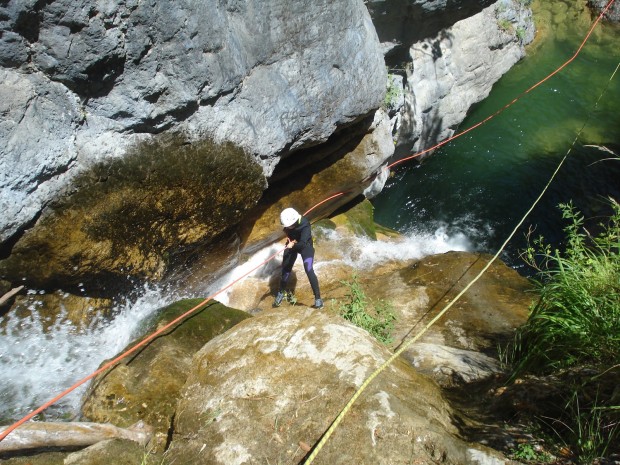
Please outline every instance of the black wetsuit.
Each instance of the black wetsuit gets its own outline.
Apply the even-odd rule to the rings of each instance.
[[[302,216],[293,226],[284,229],[288,239],[296,242],[291,248],[287,248],[283,253],[282,274],[280,286],[281,291],[285,290],[292,268],[299,254],[302,256],[305,271],[311,286],[315,299],[320,299],[320,293],[318,279],[313,269],[314,253],[311,225],[308,219]]]

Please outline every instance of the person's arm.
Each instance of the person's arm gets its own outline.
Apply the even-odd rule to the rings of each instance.
[[[297,252],[300,252],[306,245],[310,243],[311,239],[311,224],[305,217],[300,224],[300,237],[298,241],[293,245],[292,249]]]

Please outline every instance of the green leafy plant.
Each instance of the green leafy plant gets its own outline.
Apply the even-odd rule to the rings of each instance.
[[[551,462],[552,458],[547,454],[543,452],[536,449],[536,446],[529,443],[519,443],[515,448],[511,454],[511,458],[523,462],[537,463],[538,464],[543,463],[547,463]]]
[[[507,32],[511,32],[515,29],[511,21],[507,19],[498,19],[497,22],[498,26],[502,31]]]
[[[612,199],[611,204],[613,212],[607,224],[599,224],[599,234],[593,236],[585,229],[583,216],[575,210],[571,203],[560,205],[563,217],[570,222],[565,229],[566,247],[564,252],[552,248],[540,238],[526,250],[524,256],[527,262],[539,270],[538,289],[540,293],[540,299],[533,308],[526,324],[518,330],[511,351],[507,354],[515,365],[515,372],[526,370],[542,373],[585,363],[597,365],[613,364],[620,359],[620,205]]]
[[[340,314],[347,320],[359,327],[366,330],[378,340],[384,344],[389,344],[393,341],[392,334],[396,317],[391,303],[383,300],[378,300],[374,301],[366,296],[365,292],[359,282],[358,276],[354,274],[351,281],[341,281],[341,283],[347,286],[350,292],[347,295],[348,301],[341,303],[339,310]]]
[[[386,92],[384,100],[384,107],[387,109],[391,109],[395,107],[397,103],[403,92],[401,87],[397,83],[394,78],[394,74],[388,73],[388,79]]]

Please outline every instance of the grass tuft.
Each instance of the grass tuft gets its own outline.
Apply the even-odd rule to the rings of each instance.
[[[393,342],[392,332],[396,318],[392,304],[390,302],[379,300],[374,301],[366,296],[365,292],[359,282],[358,276],[355,273],[351,281],[341,281],[341,283],[347,286],[350,292],[347,295],[348,301],[340,304],[339,311],[342,317],[359,327],[367,331],[379,341],[387,345]]]
[[[606,454],[620,452],[620,400],[617,387],[620,380],[620,205],[610,198],[612,213],[607,222],[596,227],[597,233],[592,233],[584,227],[584,217],[570,204],[560,204],[563,216],[568,223],[565,229],[565,249],[561,251],[550,246],[541,237],[532,242],[523,255],[527,263],[538,269],[537,285],[541,298],[533,307],[525,325],[518,329],[513,341],[504,349],[501,356],[511,369],[510,381],[526,375],[534,375],[556,379],[556,387],[560,386],[558,395],[551,404],[560,404],[564,408],[555,410],[548,416],[539,414],[538,422],[555,436],[560,444],[569,448],[578,463],[594,463]]]

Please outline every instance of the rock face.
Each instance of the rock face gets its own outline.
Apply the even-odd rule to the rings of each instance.
[[[397,67],[405,62],[409,61],[409,50],[411,46],[421,40],[436,36],[441,31],[450,27],[455,23],[478,13],[484,8],[496,2],[495,0],[368,0],[367,5],[386,55],[386,63],[391,67]]]
[[[268,209],[279,209],[284,203],[302,209],[341,189],[349,193],[315,213],[328,214],[365,189],[364,183],[395,150],[385,114],[375,111],[383,104],[387,80],[383,51],[389,64],[406,70],[389,86],[400,89],[397,140],[401,151],[417,150],[451,134],[471,104],[485,97],[492,84],[522,55],[522,44],[531,38],[529,11],[505,0],[483,10],[491,2],[395,0],[385,2],[303,1],[150,2],[110,0],[49,1],[4,1],[0,7],[0,158],[5,168],[0,177],[0,276],[12,283],[22,282],[32,287],[73,291],[84,282],[89,293],[111,297],[121,288],[146,279],[159,280],[217,242],[234,256],[239,246],[258,246],[271,237],[252,223]],[[355,169],[350,170],[351,160],[336,164],[353,152]],[[333,166],[320,183],[313,177]]]
[[[192,371],[182,392],[175,420],[172,444],[166,455],[170,463],[230,465],[252,463],[261,460],[272,463],[300,463],[312,445],[316,444],[342,407],[369,374],[389,357],[389,351],[372,340],[366,332],[326,313],[305,308],[271,310],[239,324],[232,330],[208,343],[195,357]],[[315,460],[320,464],[441,462],[447,464],[468,463],[477,453],[490,460],[499,456],[465,443],[456,436],[457,431],[451,423],[451,409],[442,398],[435,384],[398,359],[367,388]]]
[[[231,143],[248,155],[247,169],[257,166],[259,173],[244,184],[237,176],[230,183],[216,184],[219,170],[230,170],[226,159],[186,167],[205,178],[216,172],[214,186],[198,182],[198,189],[238,190],[250,193],[241,204],[229,205],[234,214],[224,222],[208,217],[220,231],[237,223],[262,190],[278,161],[302,150],[323,143],[336,132],[364,118],[380,106],[385,88],[386,72],[375,30],[362,1],[289,2],[280,0],[241,2],[166,1],[162,2],[116,1],[102,3],[89,0],[41,2],[32,0],[3,2],[0,8],[0,115],[0,157],[4,168],[0,176],[2,218],[0,222],[1,257],[9,256],[25,229],[46,229],[31,235],[79,235],[101,226],[109,212],[95,212],[95,219],[73,225],[62,217],[76,217],[76,208],[58,208],[71,201],[66,196],[80,191],[85,179],[117,182],[117,190],[106,197],[96,188],[95,196],[113,208],[119,197],[144,199],[145,193],[125,188],[124,183],[149,183],[145,164],[170,163],[188,145]],[[99,235],[103,243],[78,243],[78,237],[71,238],[80,249],[72,260],[87,263],[89,252],[112,247],[119,262],[128,255],[126,264],[115,264],[113,274],[157,274],[164,260],[160,257],[137,256],[117,240],[125,233],[121,224],[109,236]],[[165,202],[184,183],[196,184],[187,172],[151,193],[145,203],[124,206],[137,217],[156,216],[135,230],[134,241],[143,242],[142,228],[160,230],[171,229],[178,218],[174,211],[152,205],[158,199]],[[180,195],[179,203],[187,204],[185,215],[200,223],[204,202],[188,202]],[[23,261],[2,270],[11,281],[31,272]],[[59,247],[25,237],[22,249],[33,250]],[[204,242],[214,237],[199,230],[168,232],[172,235],[193,236]],[[140,158],[138,174],[117,160]],[[53,273],[67,266],[76,251],[69,251]],[[32,281],[52,285],[43,274]],[[180,250],[189,245],[182,242],[169,244]],[[160,146],[156,155],[147,147]],[[133,227],[132,217],[123,226]],[[40,257],[41,262],[49,263],[50,257]],[[212,203],[219,198],[209,192]]]
[[[610,7],[605,14],[605,18],[611,21],[616,23],[620,22],[620,5],[618,2],[614,2]],[[600,12],[604,10],[609,3],[609,0],[588,0],[588,5],[600,14]]]
[[[196,311],[185,321],[151,342],[133,356],[129,357],[111,369],[96,377],[89,387],[82,409],[84,415],[94,421],[128,427],[142,420],[155,430],[155,443],[162,451],[176,410],[176,405],[179,393],[190,371],[193,356],[207,341],[229,329],[239,322],[250,317],[246,313],[226,307],[211,301],[203,308]],[[202,299],[188,299],[174,304],[164,309],[153,318],[150,325],[146,325],[150,333],[167,324],[200,303]]]
[[[453,135],[456,127],[465,117],[469,108],[486,97],[496,81],[525,55],[524,45],[532,41],[534,36],[534,27],[531,16],[531,10],[518,1],[500,0],[476,14],[452,24],[446,24],[443,11],[430,11],[425,14],[437,18],[434,22],[429,20],[429,24],[444,27],[440,30],[428,29],[428,35],[422,35],[410,47],[408,57],[401,57],[393,72],[405,76],[403,91],[405,102],[396,121],[397,152],[413,153],[427,148]],[[404,28],[399,41],[403,43],[411,43]],[[470,11],[474,6],[469,2],[463,2],[465,11]]]
[[[321,312],[307,307],[312,293],[296,267],[292,283],[299,301],[272,310],[269,271],[236,284],[228,299],[236,305],[259,310],[255,317],[214,304],[153,342],[137,356],[95,380],[86,397],[83,412],[88,420],[107,421],[123,427],[141,420],[155,427],[157,440],[150,447],[163,457],[155,463],[245,464],[260,461],[275,463],[300,463],[365,379],[388,359],[394,349],[418,330],[479,271],[489,257],[463,253],[446,253],[412,261],[405,239],[373,224],[371,204],[365,202],[316,228],[318,271],[327,305]],[[491,376],[500,368],[493,352],[496,338],[509,333],[525,319],[529,300],[527,281],[498,262],[428,334],[368,385],[314,463],[510,463],[496,451],[462,440],[463,415],[448,405],[436,380],[447,386],[459,386]],[[359,281],[370,300],[390,300],[398,318],[392,348],[380,344],[369,334],[338,316],[338,306],[351,290],[344,284],[356,268],[361,276]],[[393,241],[397,249],[394,259],[362,265],[365,253]],[[193,303],[183,302],[164,311],[160,325],[174,317]],[[355,236],[365,238],[355,247]]]

